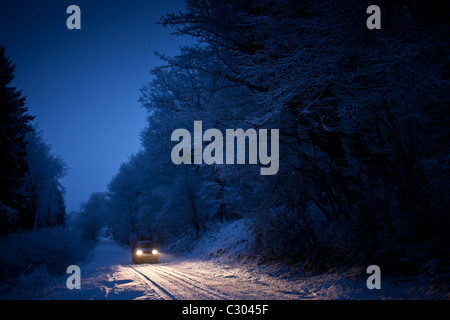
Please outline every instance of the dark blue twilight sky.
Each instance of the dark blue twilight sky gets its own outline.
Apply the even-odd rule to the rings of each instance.
[[[140,88],[151,79],[149,71],[162,62],[154,55],[155,51],[169,55],[176,54],[180,45],[186,44],[189,40],[170,35],[171,31],[156,23],[164,14],[183,10],[184,5],[180,0],[148,1],[142,0],[52,0],[0,0],[0,43],[6,47],[6,53],[17,66],[13,85],[22,90],[27,99],[30,114],[35,115],[37,124],[48,144],[52,145],[52,152],[61,156],[71,168],[62,183],[66,189],[66,203],[68,211],[78,210],[81,202],[86,201],[92,192],[106,191],[107,185],[122,163],[140,148],[140,132],[145,126],[145,110],[139,105]],[[65,22],[69,16],[66,12],[67,7],[74,4],[81,8],[81,30],[68,30]]]

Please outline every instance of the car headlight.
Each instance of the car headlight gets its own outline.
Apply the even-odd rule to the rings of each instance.
[[[152,249],[152,254],[154,254],[154,255],[158,254],[158,251],[154,249],[153,251]]]
[[[142,250],[138,249],[136,252],[137,255],[142,255],[143,254]]]

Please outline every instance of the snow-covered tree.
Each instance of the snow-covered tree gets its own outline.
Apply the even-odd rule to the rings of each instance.
[[[34,130],[26,136],[27,146],[27,156],[26,158],[29,168],[27,175],[28,180],[33,192],[33,200],[35,209],[34,220],[34,229],[43,226],[59,225],[64,223],[65,207],[63,197],[64,189],[59,180],[64,177],[67,171],[67,164],[58,156],[53,155],[49,145],[43,141],[42,136]]]
[[[148,125],[142,134],[142,151],[123,166],[110,185],[112,209],[122,225],[127,225],[126,232],[180,234],[191,224],[189,231],[197,232],[209,222],[244,216],[251,220],[255,240],[253,247],[256,253],[301,259],[313,268],[330,266],[356,260],[362,262],[374,259],[394,269],[401,269],[414,254],[414,262],[406,267],[417,270],[429,257],[443,257],[432,249],[437,243],[448,243],[448,160],[448,112],[449,66],[448,24],[445,16],[422,1],[382,2],[377,4],[384,9],[382,30],[367,30],[367,3],[350,1],[247,1],[187,0],[185,12],[169,14],[161,19],[162,25],[174,27],[177,35],[192,36],[198,43],[182,48],[177,56],[161,56],[164,65],[153,70],[153,80],[143,87],[141,102],[147,110]],[[176,166],[170,161],[171,133],[178,128],[191,129],[195,120],[202,121],[204,128],[270,128],[280,129],[280,170],[274,177],[260,177],[251,166],[204,165]]]

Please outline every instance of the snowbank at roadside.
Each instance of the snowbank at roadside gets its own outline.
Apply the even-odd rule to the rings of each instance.
[[[196,247],[190,252],[190,256],[208,258],[219,258],[227,260],[238,260],[243,256],[247,254],[249,242],[251,235],[251,233],[243,218],[238,220],[216,225],[202,236],[203,237],[196,242]]]
[[[232,221],[227,221],[223,223],[219,223],[208,226],[208,230],[202,233],[200,237],[196,239],[193,233],[187,234],[165,248],[168,251],[184,257],[200,259],[216,258],[220,257],[227,260],[235,260],[247,254],[249,242],[250,244],[251,233],[244,219]]]

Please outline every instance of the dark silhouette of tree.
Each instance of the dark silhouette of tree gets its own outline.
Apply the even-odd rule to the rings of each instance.
[[[67,164],[58,156],[51,154],[50,147],[32,125],[33,116],[29,115],[26,100],[21,91],[11,85],[14,75],[15,66],[5,55],[5,48],[0,45],[0,182],[0,235],[7,235],[10,231],[36,229],[40,227],[63,225],[65,218],[64,189],[58,181],[66,174]]]
[[[26,143],[25,138],[27,133],[33,130],[31,123],[34,117],[28,114],[28,109],[25,102],[25,98],[20,90],[10,85],[14,77],[15,65],[11,63],[10,59],[5,56],[5,48],[0,45],[0,198],[1,208],[0,217],[1,221],[0,234],[5,234],[15,226],[22,226],[28,229],[32,227],[33,223],[33,212],[31,208],[32,204],[29,195],[30,191],[26,184],[25,178],[28,168],[26,160]]]

